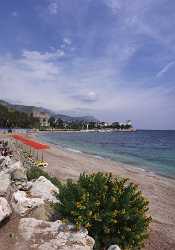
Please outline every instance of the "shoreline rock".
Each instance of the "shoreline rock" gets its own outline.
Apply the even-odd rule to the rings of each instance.
[[[59,189],[54,185],[47,179],[43,176],[40,176],[39,178],[32,183],[32,187],[31,188],[30,193],[32,197],[37,197],[41,198],[45,201],[53,203],[57,203],[59,202],[55,196],[55,194],[57,194],[59,193]]]
[[[13,193],[12,200],[12,206],[14,210],[18,215],[23,216],[24,216],[30,213],[31,210],[40,206],[44,204],[44,203],[43,199],[37,198],[33,198],[27,197],[26,193],[23,191],[17,191]]]
[[[31,246],[35,249],[44,250],[54,250],[58,249],[67,250],[92,250],[95,242],[94,239],[89,236],[86,229],[81,229],[80,231],[76,231],[74,225],[66,225],[61,221],[49,222],[41,220],[37,220],[33,218],[24,218],[20,220],[19,227],[19,232],[21,236],[26,243],[30,242]],[[20,241],[18,244],[20,245]]]
[[[8,201],[3,197],[0,197],[0,223],[6,219],[7,218],[9,218],[12,213],[12,211],[9,204],[8,205]]]
[[[1,172],[0,175],[0,196],[6,196],[10,187],[11,182],[10,178],[10,174],[3,172]]]

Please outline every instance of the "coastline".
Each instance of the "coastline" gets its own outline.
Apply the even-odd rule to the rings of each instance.
[[[175,180],[168,178],[143,170],[139,168],[115,162],[109,159],[95,157],[95,156],[84,153],[76,153],[60,147],[51,143],[47,143],[50,148],[44,151],[44,158],[48,163],[48,167],[43,169],[51,175],[56,177],[60,180],[65,181],[69,179],[77,180],[81,172],[91,173],[100,171],[103,172],[111,172],[115,176],[117,175],[129,178],[130,181],[138,184],[144,195],[150,201],[150,213],[153,219],[150,228],[149,238],[146,242],[145,246],[142,250],[171,250],[175,249]],[[44,140],[40,139],[34,134],[30,136],[37,141],[46,143]]]
[[[70,178],[76,180],[77,180],[81,172],[85,172],[90,173],[99,171],[106,172],[111,172],[114,176],[117,175],[129,178],[133,182],[139,185],[140,188],[145,196],[150,202],[150,212],[153,219],[151,226],[151,230],[149,238],[147,241],[144,250],[159,249],[164,249],[168,250],[175,249],[175,202],[174,198],[175,194],[175,180],[171,178],[168,178],[140,168],[123,164],[124,163],[118,163],[112,160],[98,157],[81,152],[82,153],[74,152],[63,147],[50,143],[46,143],[51,147],[44,151],[44,159],[48,162],[48,166],[45,170],[51,175],[56,176],[59,180],[65,181]],[[35,135],[31,136],[39,141],[46,142],[42,140]]]
[[[147,168],[148,164],[147,162],[147,165],[142,164],[136,165],[136,163],[132,164],[133,163],[127,163],[119,161],[119,160],[109,156],[101,155],[97,153],[93,153],[91,152],[85,151],[82,149],[76,148],[66,145],[66,146],[56,143],[53,142],[47,139],[43,138],[39,136],[40,132],[38,132],[29,136],[35,138],[35,139],[43,142],[44,143],[50,144],[50,146],[54,146],[57,148],[66,152],[72,152],[78,154],[84,154],[87,156],[93,157],[98,159],[109,160],[113,162],[117,163],[117,165],[120,165],[125,168],[130,169],[135,169],[135,171],[143,171],[151,175],[159,176],[175,180],[175,176],[170,175],[163,173],[159,171],[155,171],[152,169]],[[52,131],[54,132],[58,132],[58,131]],[[41,132],[42,134],[44,133],[42,132]],[[79,132],[78,130],[77,132]]]

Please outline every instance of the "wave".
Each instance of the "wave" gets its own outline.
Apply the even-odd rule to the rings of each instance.
[[[64,147],[64,149],[65,149],[72,152],[76,153],[80,153],[78,154],[82,153],[82,151],[71,148],[67,147]]]

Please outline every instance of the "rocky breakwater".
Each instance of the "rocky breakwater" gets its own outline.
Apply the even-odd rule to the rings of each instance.
[[[89,250],[93,249],[95,241],[88,234],[87,230],[83,229],[83,228],[77,231],[74,225],[65,224],[61,220],[53,221],[55,222],[50,221],[51,204],[59,202],[56,198],[55,194],[59,192],[59,189],[43,176],[41,176],[36,180],[28,181],[26,173],[26,170],[20,161],[16,162],[6,157],[0,157],[0,239],[1,243],[0,248],[2,250],[28,250],[32,249],[49,250],[61,249],[64,250],[72,250],[76,249],[83,250]],[[8,233],[8,225],[13,224],[13,217],[18,218],[18,222],[15,226],[15,229],[13,233],[13,243],[12,247],[7,241],[10,240],[11,231],[9,231],[9,239],[4,242],[1,238],[4,232],[3,227],[5,227]]]

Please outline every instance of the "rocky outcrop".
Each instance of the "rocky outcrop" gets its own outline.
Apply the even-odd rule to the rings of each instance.
[[[12,212],[7,200],[3,197],[0,197],[0,223],[5,219],[9,217],[10,216]]]
[[[15,181],[27,182],[27,177],[24,169],[22,168],[18,168],[14,169],[15,170],[11,173],[11,177],[12,181],[17,182]]]
[[[32,248],[42,250],[54,250],[58,249],[67,250],[92,250],[94,245],[94,241],[88,234],[87,230],[83,229],[77,232],[73,225],[67,225],[62,223],[61,221],[49,222],[33,219],[35,218],[24,218],[20,220],[19,228],[19,232],[22,238],[26,243],[26,246],[29,242]],[[20,250],[20,242],[16,245],[18,246]]]
[[[0,156],[0,169],[4,168],[3,167],[3,163],[5,159],[5,157],[4,156]]]
[[[7,194],[11,183],[10,176],[8,173],[2,172],[0,174],[0,196],[6,196]]]
[[[22,168],[17,168],[13,170],[11,174],[12,184],[15,189],[18,190],[28,191],[31,188],[32,184],[33,183],[28,182],[27,179],[26,173],[24,169]]]
[[[49,180],[42,176],[40,176],[36,181],[32,183],[32,187],[30,191],[30,192],[33,197],[37,197],[41,198],[45,201],[47,201],[53,203],[57,203],[58,201],[55,196],[55,194],[59,193],[59,189],[50,182]]]
[[[88,234],[87,230],[82,228],[81,230],[77,231],[74,225],[65,224],[60,220],[53,222],[49,221],[53,213],[53,203],[58,203],[59,201],[55,195],[59,193],[59,189],[43,176],[40,176],[37,180],[30,182],[27,180],[26,169],[20,161],[14,162],[8,157],[0,157],[0,222],[4,227],[4,223],[14,223],[9,220],[4,220],[10,217],[12,213],[17,215],[19,226],[19,231],[15,229],[15,233],[13,249],[16,250],[28,250],[32,249],[43,250],[54,250],[58,249],[67,250],[92,250],[95,242]],[[19,218],[19,217],[30,216],[30,218]]]
[[[6,168],[8,168],[8,167],[12,162],[11,158],[8,156],[4,157],[3,155],[1,158],[0,167],[0,169],[3,170]]]
[[[32,209],[39,207],[39,206],[44,204],[44,203],[43,199],[37,198],[35,198],[27,197],[27,194],[23,191],[15,191],[12,197],[12,206],[14,210],[18,215],[23,216],[24,216],[30,213]]]
[[[14,162],[10,161],[12,162],[7,166],[8,172],[8,173],[12,174],[16,169],[23,169],[23,166],[21,162],[19,161]]]

